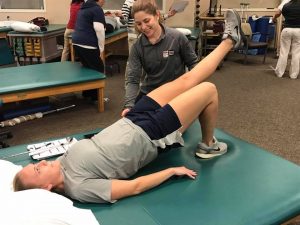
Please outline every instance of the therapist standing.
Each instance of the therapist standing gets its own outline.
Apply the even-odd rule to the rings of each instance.
[[[284,23],[284,27],[281,33],[280,48],[280,53],[278,61],[275,70],[275,74],[279,77],[283,76],[287,66],[288,58],[290,51],[292,56],[291,63],[289,71],[289,75],[291,79],[295,79],[299,76],[300,58],[300,0],[285,0],[279,5],[278,9],[273,18],[274,23],[278,17],[282,14],[285,20]]]
[[[160,22],[160,12],[155,2],[150,0],[138,0],[133,5],[132,12],[135,22],[134,22],[137,29],[141,34],[132,47],[129,55],[127,69],[127,80],[125,80],[125,86],[126,90],[125,97],[124,109],[121,114],[123,117],[129,111],[142,96],[147,94],[156,88],[166,83],[174,80],[186,72],[186,66],[190,71],[198,62],[198,58],[192,46],[186,36],[177,30],[176,29],[167,27]]]

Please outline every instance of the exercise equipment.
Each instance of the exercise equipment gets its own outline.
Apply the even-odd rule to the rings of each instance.
[[[63,111],[72,108],[76,106],[74,105],[70,105],[70,106],[59,108],[52,110],[44,112],[40,112],[32,114],[22,116],[12,119],[0,122],[0,127],[13,126],[17,124],[18,124],[31,120],[42,118],[43,116],[57,112]]]

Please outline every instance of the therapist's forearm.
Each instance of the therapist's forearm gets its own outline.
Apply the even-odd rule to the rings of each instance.
[[[98,22],[94,22],[93,24],[96,35],[98,40],[98,44],[99,46],[100,52],[103,52],[104,51],[105,37],[105,29],[103,24]]]

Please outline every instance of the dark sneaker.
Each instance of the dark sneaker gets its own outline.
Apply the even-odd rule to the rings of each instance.
[[[198,144],[198,148],[195,154],[196,154],[197,157],[205,159],[208,159],[225,154],[227,151],[227,144],[222,142],[219,142],[214,136],[213,139],[213,144],[212,146],[208,146],[204,143],[201,142]]]
[[[228,9],[226,12],[225,21],[225,27],[224,32],[222,38],[223,40],[228,38],[232,39],[235,43],[234,45],[234,49],[236,49],[242,45],[242,39],[243,33],[241,27],[241,20],[239,15],[236,11],[232,9]]]

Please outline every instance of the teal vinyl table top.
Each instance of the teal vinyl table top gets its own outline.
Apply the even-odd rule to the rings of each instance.
[[[119,34],[121,34],[127,32],[127,28],[121,28],[114,31],[115,32],[107,33],[105,35],[105,39],[107,39],[115,36]],[[71,40],[72,37],[72,34],[68,34],[70,35],[68,36]]]
[[[200,28],[196,28],[186,27],[187,30],[188,28],[191,32],[191,34],[186,37],[190,40],[197,40],[199,38],[200,32]]]
[[[119,34],[127,32],[127,28],[122,28],[118,29],[113,32],[105,34],[105,37],[106,39],[114,36]]]
[[[139,195],[120,200],[113,204],[86,204],[75,202],[75,206],[82,208],[91,209],[101,225],[224,225],[277,225],[300,214],[300,167],[252,144],[246,142],[216,128],[215,136],[221,141],[225,141],[228,145],[228,154],[209,160],[202,160],[195,157],[195,150],[201,134],[199,123],[195,122],[183,135],[185,142],[185,147],[170,150],[158,155],[157,159],[138,172],[137,177],[171,167],[184,165],[198,172],[198,177],[194,180],[183,177],[174,177],[157,187]],[[26,144],[1,150],[0,157],[18,153],[26,150]],[[32,161],[28,154],[10,159],[14,164],[25,165]],[[74,136],[79,139],[83,138],[83,134],[78,134]]]
[[[94,70],[83,67],[78,63],[71,63],[73,62],[58,62],[41,64],[31,65],[19,67],[12,67],[0,69],[0,94],[4,94],[35,89],[49,87],[79,83],[83,82],[90,81],[105,79],[106,77],[105,75]]]
[[[0,33],[1,33],[5,32],[6,33],[13,30],[11,29],[13,28],[7,27],[0,27]]]
[[[191,34],[190,35],[186,35],[186,37],[190,40],[198,40],[200,33],[200,28],[194,27],[183,27],[181,28],[187,29],[191,31]],[[175,28],[177,27],[172,27]]]

